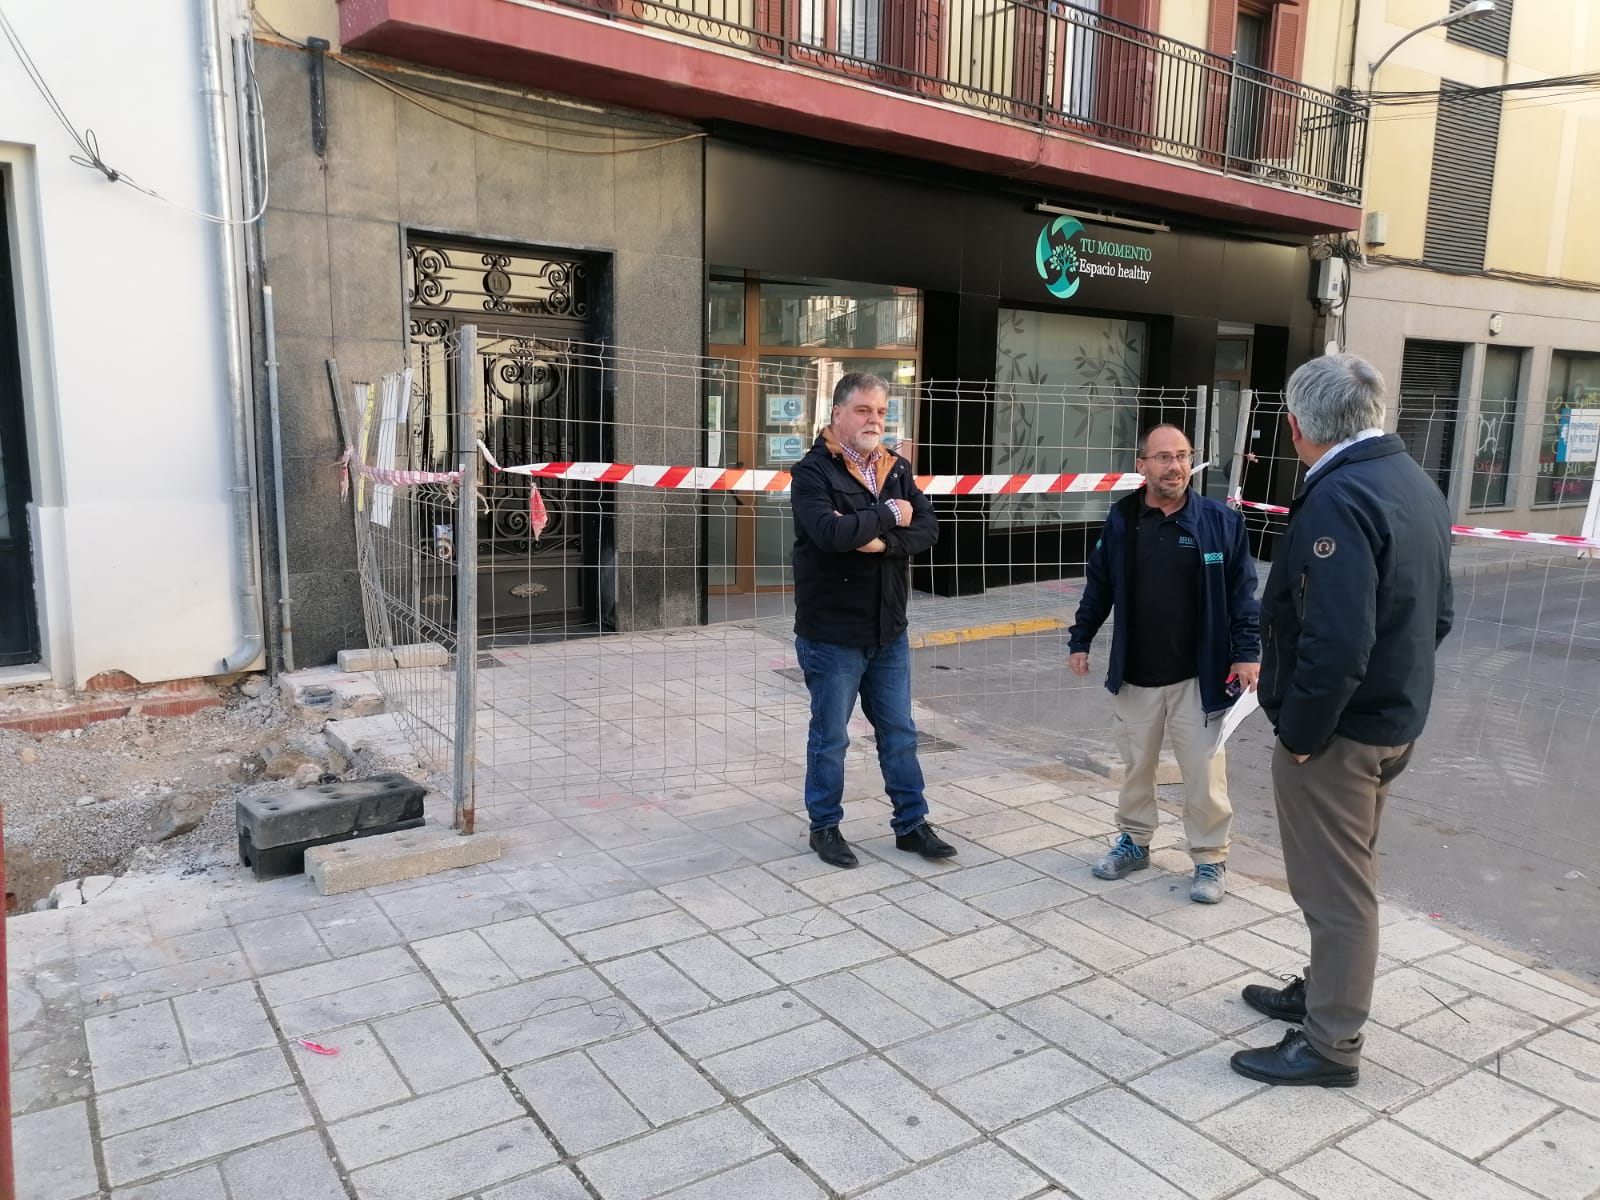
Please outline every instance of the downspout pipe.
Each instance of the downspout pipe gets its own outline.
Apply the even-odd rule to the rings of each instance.
[[[251,668],[261,658],[264,640],[256,518],[256,488],[253,447],[253,403],[244,360],[244,338],[238,277],[238,226],[234,220],[216,222],[217,284],[223,319],[231,425],[231,499],[237,609],[242,642],[221,660],[218,673],[232,674]],[[237,212],[237,195],[230,146],[218,6],[231,0],[198,0],[203,91],[207,104],[209,161],[213,176],[214,210],[219,216]]]

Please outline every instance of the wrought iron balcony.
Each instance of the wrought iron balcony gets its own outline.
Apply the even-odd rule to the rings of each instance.
[[[1077,6],[1052,0],[557,0],[561,5],[657,28],[703,42],[1074,136],[1086,138],[1348,204],[1359,204],[1368,106],[1354,95],[1329,93]]]

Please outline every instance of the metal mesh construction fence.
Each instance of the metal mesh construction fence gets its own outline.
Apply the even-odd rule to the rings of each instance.
[[[409,372],[368,388],[345,385],[363,589],[371,644],[394,652],[379,679],[416,742],[456,794],[458,822],[470,828],[477,798],[496,822],[571,810],[598,843],[634,835],[581,813],[582,797],[616,791],[705,792],[754,780],[802,781],[809,702],[793,650],[787,472],[828,420],[831,389],[851,363],[842,357],[767,361],[676,356],[465,327],[414,350]],[[1114,380],[1064,385],[1023,377],[987,383],[891,379],[887,441],[912,462],[941,519],[940,545],[910,565],[914,695],[929,754],[956,753],[967,736],[1056,756],[1069,766],[1114,769],[1102,672],[1111,630],[1101,631],[1087,680],[1064,667],[1086,556],[1109,504],[1136,484],[1132,448],[1140,432],[1163,420],[1186,429],[1205,463],[1197,488],[1263,506],[1245,508],[1256,546],[1269,557],[1301,469],[1281,431],[1281,397],[1132,388]],[[1463,537],[1456,552],[1457,630],[1445,644],[1429,747],[1393,800],[1427,820],[1466,820],[1519,847],[1560,833],[1575,864],[1593,864],[1600,839],[1587,782],[1600,768],[1600,629],[1593,564],[1579,546]],[[1241,729],[1234,776],[1251,770],[1269,729]],[[856,714],[851,770],[870,768],[870,727]]]

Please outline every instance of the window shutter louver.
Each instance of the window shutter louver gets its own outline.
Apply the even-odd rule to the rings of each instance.
[[[1438,102],[1423,259],[1433,265],[1472,270],[1483,270],[1490,213],[1502,103],[1502,96],[1448,95],[1452,91],[1463,91],[1462,85],[1446,81],[1441,86]]]

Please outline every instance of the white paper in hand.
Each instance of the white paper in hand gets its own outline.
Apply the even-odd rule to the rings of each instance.
[[[1248,689],[1242,693],[1224,717],[1211,753],[1213,757],[1221,750],[1228,739],[1243,721],[1260,708],[1257,693],[1254,689]]]

